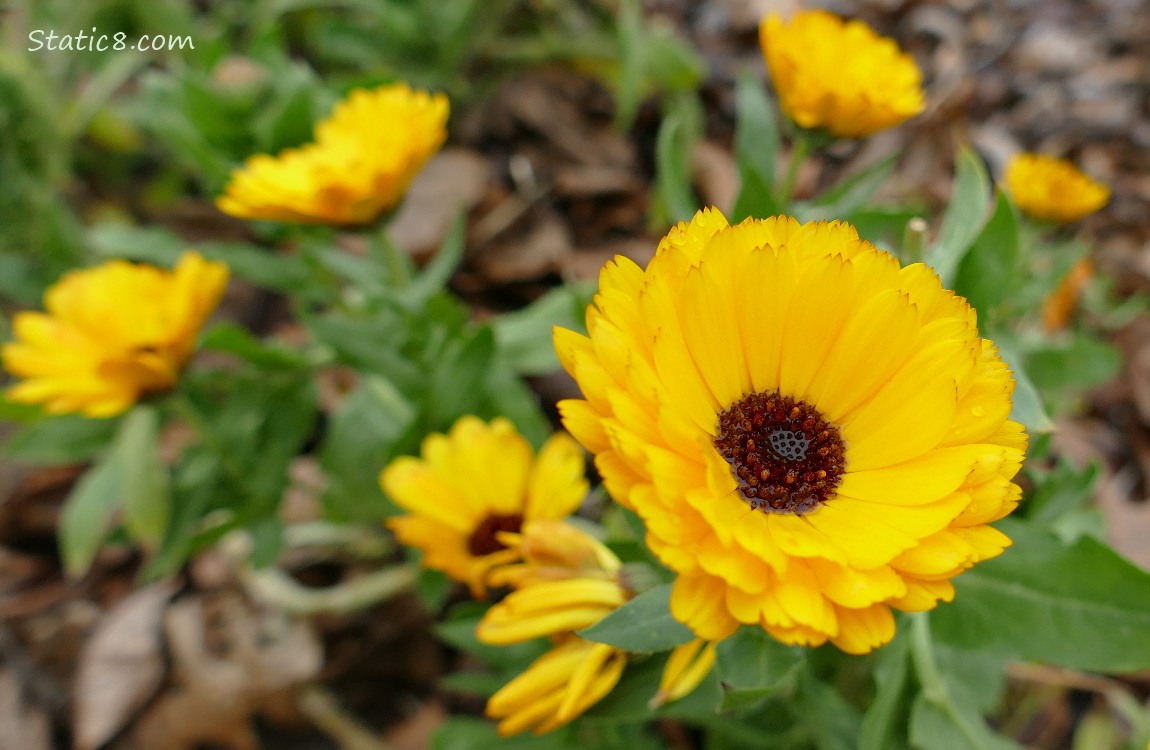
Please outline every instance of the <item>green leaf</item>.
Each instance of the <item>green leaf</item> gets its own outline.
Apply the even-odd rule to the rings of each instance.
[[[119,423],[119,419],[90,419],[75,415],[49,417],[23,425],[15,431],[4,446],[3,455],[12,460],[34,464],[57,464],[80,463],[87,461],[111,444]]]
[[[202,348],[232,354],[258,366],[275,369],[282,368],[304,368],[310,366],[308,359],[301,353],[283,344],[261,341],[245,328],[234,323],[224,322],[213,326],[204,333],[201,343]]]
[[[65,502],[61,512],[58,534],[61,555],[65,571],[69,576],[76,577],[83,575],[89,568],[101,545],[113,526],[113,520],[121,498],[121,469],[114,454],[89,469],[75,485]]]
[[[412,435],[418,413],[409,401],[386,379],[368,374],[344,400],[332,417],[318,455],[321,465],[330,481],[323,497],[325,515],[331,519],[376,522],[395,511],[379,487],[378,476],[385,465],[418,438]]]
[[[1035,386],[1041,389],[1069,388],[1083,390],[1103,384],[1115,377],[1121,368],[1122,356],[1116,347],[1091,335],[1083,334],[1075,336],[1068,341],[1029,350],[1024,356],[1025,368]]]
[[[656,143],[656,193],[666,214],[666,219],[671,223],[690,219],[697,212],[698,202],[692,190],[691,153],[699,134],[701,117],[699,103],[694,97],[680,96],[673,103],[658,131]]]
[[[120,471],[121,488],[123,499],[124,525],[130,536],[146,548],[155,549],[166,531],[171,513],[168,469],[159,457],[159,418],[154,408],[140,405],[131,410],[123,420],[113,448]]]
[[[482,326],[467,334],[455,337],[447,341],[436,353],[429,355],[428,362],[434,364],[429,375],[429,392],[427,405],[433,424],[444,425],[453,424],[459,417],[476,411],[482,401],[483,385],[489,376],[494,361],[495,349],[495,338],[490,326]]]
[[[1022,750],[1021,746],[1009,739],[993,732],[977,712],[964,704],[952,702],[944,706],[931,702],[921,694],[914,702],[910,722],[910,738],[912,746],[918,750]]]
[[[865,206],[893,171],[900,153],[895,152],[862,169],[829,189],[813,201],[801,208],[801,221],[844,219]]]
[[[893,750],[906,747],[909,670],[910,664],[908,642],[904,629],[900,627],[894,639],[879,651],[873,672],[877,690],[875,697],[863,718],[859,735],[859,750]]]
[[[730,218],[731,224],[736,224],[748,217],[769,217],[783,212],[774,197],[774,181],[779,140],[778,125],[773,108],[762,84],[751,71],[743,71],[738,75],[736,83],[736,106],[737,116],[734,141],[735,158],[739,171],[741,187]]]
[[[563,742],[572,733],[570,728],[562,728],[554,732],[539,736],[529,733],[525,733],[506,738],[499,735],[493,722],[471,717],[457,716],[450,719],[436,730],[431,740],[431,750],[553,750],[557,748],[574,747],[579,745]]]
[[[1015,280],[1020,257],[1020,241],[1018,217],[1016,210],[1007,194],[998,190],[994,213],[959,264],[954,283],[954,290],[965,297],[978,310],[981,320],[985,320],[989,313],[1015,293],[1017,286]]]
[[[1022,355],[1011,338],[1005,334],[997,335],[990,333],[990,337],[998,347],[1000,355],[1013,373],[1015,387],[1010,418],[1024,425],[1031,434],[1052,432],[1054,424],[1048,415],[1040,394],[1023,367]]]
[[[545,375],[561,369],[553,343],[553,327],[560,327],[585,333],[583,316],[594,290],[586,285],[564,285],[550,291],[523,309],[498,316],[490,321],[500,354],[504,361],[518,373],[526,375]]]
[[[815,743],[819,750],[856,750],[860,726],[860,717],[856,709],[842,697],[834,687],[813,678],[808,671],[800,677],[800,689],[797,694],[798,711],[803,722],[814,737]]]
[[[653,652],[666,650],[693,640],[696,636],[688,627],[674,618],[670,611],[671,584],[662,584],[639,595],[590,627],[578,632],[578,635],[588,640],[605,643],[630,652]]]
[[[981,563],[955,579],[955,602],[941,606],[931,615],[937,641],[965,649],[980,650],[1006,658],[1041,661],[1068,668],[1092,671],[1129,672],[1150,668],[1150,653],[1147,636],[1150,631],[1150,575],[1091,537],[1080,537],[1070,545],[1021,521],[1004,520],[1000,529],[1015,541],[1000,557]]]
[[[410,285],[402,290],[401,295],[409,304],[416,305],[420,304],[437,292],[444,289],[462,260],[466,246],[467,215],[465,211],[460,211],[455,218],[437,253],[418,275]]]
[[[962,147],[956,158],[956,179],[952,196],[944,214],[936,242],[927,249],[926,261],[939,275],[945,287],[952,288],[956,272],[974,240],[979,234],[987,220],[987,208],[990,201],[989,190],[989,179],[980,157],[968,148]]]
[[[758,627],[740,627],[735,633],[718,644],[716,652],[716,668],[724,693],[722,708],[727,709],[757,704],[766,698],[781,692],[793,690],[798,676],[805,664],[806,654],[803,649],[782,644]]]

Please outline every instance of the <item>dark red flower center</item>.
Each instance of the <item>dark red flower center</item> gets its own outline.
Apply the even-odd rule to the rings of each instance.
[[[470,554],[477,557],[487,555],[505,549],[506,545],[501,542],[496,535],[500,532],[507,532],[518,533],[521,529],[523,522],[522,514],[491,514],[484,518],[468,538],[468,550]]]
[[[845,468],[845,446],[837,426],[826,421],[815,408],[801,401],[773,392],[751,393],[733,404],[719,414],[719,427],[713,444],[731,466],[741,497],[754,509],[765,512],[802,514],[814,510],[829,499],[839,485]]]

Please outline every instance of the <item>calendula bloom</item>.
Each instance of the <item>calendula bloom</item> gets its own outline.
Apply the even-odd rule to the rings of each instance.
[[[1094,276],[1094,267],[1089,259],[1084,258],[1078,260],[1052,293],[1044,300],[1042,308],[1042,319],[1043,329],[1049,333],[1054,333],[1065,329],[1069,324],[1083,290]]]
[[[216,205],[224,212],[240,218],[339,225],[368,223],[397,204],[422,166],[444,144],[449,105],[445,96],[413,90],[403,83],[370,90],[358,89],[337,105],[331,116],[317,125],[315,142],[287,150],[274,157],[264,154],[251,157],[242,169],[236,171]]]
[[[541,520],[526,524],[523,535],[505,535],[509,548],[519,550],[525,562],[497,569],[490,577],[491,585],[512,584],[517,589],[488,611],[477,627],[476,636],[481,641],[494,644],[507,644],[576,631],[594,624],[630,599],[632,594],[620,581],[621,562],[612,552],[588,534],[560,521]]]
[[[664,667],[658,692],[649,702],[649,707],[653,709],[682,698],[694,691],[710,672],[716,661],[716,644],[699,639],[695,639],[672,650]]]
[[[894,40],[880,36],[861,21],[847,21],[825,10],[798,12],[786,23],[775,12],[767,16],[760,25],[760,41],[770,76],[782,109],[790,119],[803,128],[825,130],[836,136],[856,138],[899,123],[921,112],[925,107],[919,70],[912,57],[901,51]]]
[[[488,573],[499,565],[516,562],[520,551],[505,546],[499,532],[518,532],[526,520],[565,518],[577,508],[587,491],[582,450],[567,434],[553,434],[536,457],[530,445],[506,418],[497,418],[489,424],[473,416],[460,418],[447,435],[432,434],[422,443],[421,458],[399,457],[381,472],[381,485],[388,495],[411,514],[390,519],[388,524],[400,541],[423,551],[422,564],[468,584],[476,598],[485,596]]]
[[[3,368],[22,380],[6,392],[8,400],[43,405],[49,414],[79,413],[89,417],[109,417],[121,414],[145,396],[173,389],[194,349],[201,328],[218,303],[229,279],[226,264],[207,261],[195,252],[184,253],[172,271],[116,260],[67,274],[45,292],[45,312],[20,312],[13,318],[14,341],[2,347]]]
[[[792,218],[750,220],[731,228],[720,212],[710,208],[672,229],[645,270],[621,256],[605,266],[594,303],[587,311],[588,336],[557,328],[554,342],[565,369],[578,381],[586,400],[566,400],[559,405],[565,426],[592,453],[610,495],[643,517],[649,547],[676,573],[670,611],[703,639],[719,641],[742,623],[761,626],[784,643],[814,645],[830,640],[846,652],[863,653],[888,641],[895,631],[891,608],[922,611],[954,596],[949,578],[1008,547],[1010,540],[988,524],[1014,509],[1021,491],[1010,481],[1020,467],[1027,438],[1021,425],[1009,420],[1014,380],[991,342],[979,336],[974,311],[923,264],[905,266],[858,238],[853,227],[835,222],[800,225]]]
[[[537,734],[548,732],[568,723],[606,696],[618,682],[626,665],[626,654],[614,647],[571,637],[533,662],[524,673],[515,678],[489,699],[486,710],[488,717],[499,719],[498,730],[503,737],[532,729]]]
[[[1093,180],[1066,160],[1030,153],[1022,153],[1013,157],[1006,166],[1004,180],[1006,188],[1021,211],[1037,219],[1063,224],[1074,222],[1098,210],[1108,202],[1110,194],[1109,188]]]

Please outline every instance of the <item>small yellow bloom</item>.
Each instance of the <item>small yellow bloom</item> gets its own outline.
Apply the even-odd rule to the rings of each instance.
[[[486,712],[489,717],[500,720],[497,731],[504,737],[532,729],[535,734],[542,734],[564,725],[583,713],[609,693],[619,681],[626,664],[626,653],[610,646],[571,637],[536,660],[528,668],[489,699]]]
[[[694,691],[710,672],[716,661],[716,643],[709,643],[702,639],[696,639],[673,649],[665,664],[658,692],[648,704],[650,708],[655,709],[669,702],[679,700]]]
[[[47,413],[80,413],[90,417],[110,417],[122,413],[146,395],[171,390],[194,349],[200,329],[221,298],[229,275],[225,264],[207,261],[195,252],[184,253],[172,271],[115,260],[93,268],[70,272],[45,292],[45,312],[19,312],[13,320],[14,342],[4,345],[1,353],[5,370],[24,380],[6,392],[11,401],[44,404]]]
[[[608,493],[644,519],[647,545],[675,574],[670,612],[705,640],[720,640],[743,624],[760,626],[784,643],[815,646],[829,641],[849,653],[865,653],[893,638],[895,626],[892,610],[925,611],[955,596],[950,579],[982,560],[997,556],[1011,541],[989,524],[1014,510],[1022,492],[1011,480],[1021,467],[1027,439],[1022,425],[1010,420],[1014,380],[994,345],[979,334],[974,311],[922,263],[901,267],[896,259],[862,240],[850,225],[778,217],[730,226],[722,214],[710,208],[671,229],[645,270],[620,256],[602,270],[598,295],[587,312],[588,336],[556,328],[558,358],[582,388],[584,399],[562,401],[558,407],[569,432],[592,452]]]
[[[1110,194],[1108,187],[1093,180],[1065,160],[1036,154],[1022,153],[1012,158],[1005,168],[1004,183],[1021,211],[1037,219],[1063,224],[1074,222],[1098,210],[1108,202]]]
[[[498,418],[488,424],[470,415],[458,420],[448,435],[432,434],[422,443],[421,458],[399,457],[381,472],[381,485],[391,498],[410,513],[387,521],[402,543],[423,550],[422,564],[468,584],[476,598],[485,596],[488,573],[498,566],[517,562],[520,550],[509,548],[500,536],[505,532],[518,532],[527,520],[564,518],[576,509],[587,492],[584,454],[578,445],[566,434],[553,434],[536,457],[531,447],[506,418]]]
[[[336,107],[331,116],[316,126],[316,142],[286,150],[274,158],[264,154],[251,157],[242,169],[236,171],[217,204],[221,211],[240,218],[339,225],[367,224],[399,202],[414,176],[445,141],[449,104],[442,94],[431,95],[399,83],[371,90],[357,89]]]
[[[619,574],[621,563],[613,553],[587,534],[559,521],[534,521],[527,525],[522,535],[504,537],[524,555],[525,563],[506,566],[494,572],[490,578],[493,585],[509,583],[518,589],[489,610],[477,627],[476,636],[482,641],[494,644],[507,644],[576,631],[594,624],[630,599],[633,594],[620,583]]]
[[[772,81],[783,111],[799,126],[810,129],[824,129],[839,137],[860,137],[897,124],[921,112],[925,107],[919,69],[911,56],[902,52],[894,40],[879,36],[861,21],[846,21],[825,10],[798,12],[786,23],[775,12],[766,17],[760,25],[760,41]]]

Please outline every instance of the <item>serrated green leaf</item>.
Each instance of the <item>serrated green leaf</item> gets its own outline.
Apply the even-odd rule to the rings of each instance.
[[[148,549],[154,549],[163,537],[171,516],[169,474],[158,453],[159,439],[159,417],[154,408],[141,405],[132,409],[123,420],[113,448],[120,471],[120,485],[122,494],[123,524],[132,539]]]
[[[943,216],[937,240],[926,251],[926,261],[939,275],[945,287],[952,288],[956,272],[965,255],[987,221],[987,208],[990,202],[989,179],[980,157],[968,148],[962,147],[956,158],[956,178],[952,196]]]
[[[120,468],[113,454],[93,467],[76,483],[65,502],[61,512],[58,535],[61,556],[65,571],[69,576],[76,577],[83,575],[89,568],[104,540],[110,531],[122,496],[120,486]]]
[[[674,618],[670,611],[671,584],[662,584],[639,595],[595,624],[578,632],[579,636],[589,640],[608,644],[627,651],[645,653],[667,650],[692,640],[696,637],[688,627]]]
[[[931,616],[936,640],[959,648],[984,651],[1006,658],[1041,661],[1072,669],[1129,673],[1150,667],[1150,573],[1141,570],[1098,541],[1085,536],[1069,544],[1026,523],[1008,519],[1000,523],[1000,527],[1015,543],[997,558],[982,563],[955,579],[956,595],[953,603],[940,606]]]

